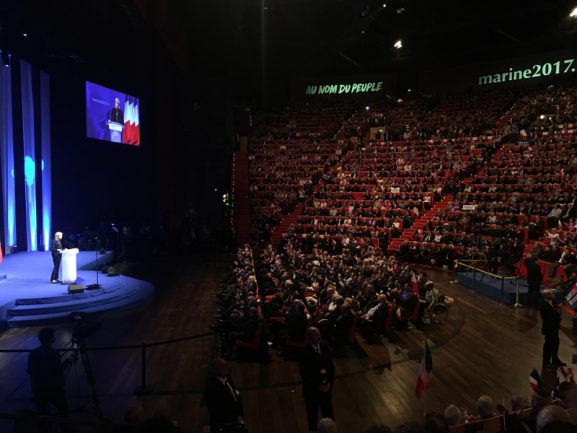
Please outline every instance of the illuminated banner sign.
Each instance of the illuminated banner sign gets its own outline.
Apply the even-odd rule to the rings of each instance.
[[[503,83],[521,80],[528,80],[552,76],[571,74],[576,73],[576,65],[574,57],[573,58],[559,59],[553,62],[534,63],[530,66],[520,67],[509,67],[507,71],[496,73],[478,76],[478,86]]]
[[[367,82],[347,84],[340,84],[310,85],[306,85],[305,95],[323,95],[346,94],[364,93],[379,92],[383,90],[383,81],[379,81],[377,82]]]

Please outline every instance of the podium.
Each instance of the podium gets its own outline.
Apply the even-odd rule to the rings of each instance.
[[[71,284],[75,282],[77,278],[77,255],[79,251],[76,247],[73,249],[69,249],[63,250],[62,255],[62,269],[61,273],[62,275],[61,280],[63,284]]]
[[[112,121],[108,121],[108,126],[110,134],[110,141],[120,143],[122,142],[122,134],[124,127],[124,125],[120,123]]]

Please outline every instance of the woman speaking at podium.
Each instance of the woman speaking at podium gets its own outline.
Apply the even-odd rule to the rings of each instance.
[[[63,234],[62,232],[56,232],[50,246],[54,267],[51,276],[51,283],[55,284],[58,283],[58,277],[62,256],[62,242],[61,242]]]

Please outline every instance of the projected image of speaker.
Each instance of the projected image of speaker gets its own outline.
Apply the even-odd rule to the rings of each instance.
[[[84,291],[84,286],[80,284],[70,284],[68,287],[68,293],[70,294],[74,294],[83,293]]]
[[[135,97],[122,92],[86,81],[86,134],[89,138],[125,144],[138,147],[141,143],[140,130],[140,101],[138,97]]]

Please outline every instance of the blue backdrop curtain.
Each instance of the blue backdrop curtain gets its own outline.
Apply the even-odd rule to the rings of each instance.
[[[8,254],[12,252],[12,248],[16,245],[17,240],[16,231],[16,217],[14,161],[14,144],[12,102],[12,85],[11,74],[12,70],[11,66],[4,66],[0,65],[0,145],[3,207],[4,235],[4,251]]]
[[[48,74],[41,70],[40,77],[40,104],[41,140],[41,169],[42,177],[41,181],[42,187],[42,228],[43,244],[45,252],[49,250],[51,235],[51,222],[52,208],[51,203],[52,199],[51,188],[51,143],[50,120],[50,83]]]
[[[22,117],[22,129],[24,164],[26,222],[27,236],[27,247],[28,251],[36,251],[38,238],[37,233],[36,187],[36,176],[34,122],[34,105],[32,75],[32,67],[28,62],[21,60],[20,62]]]

